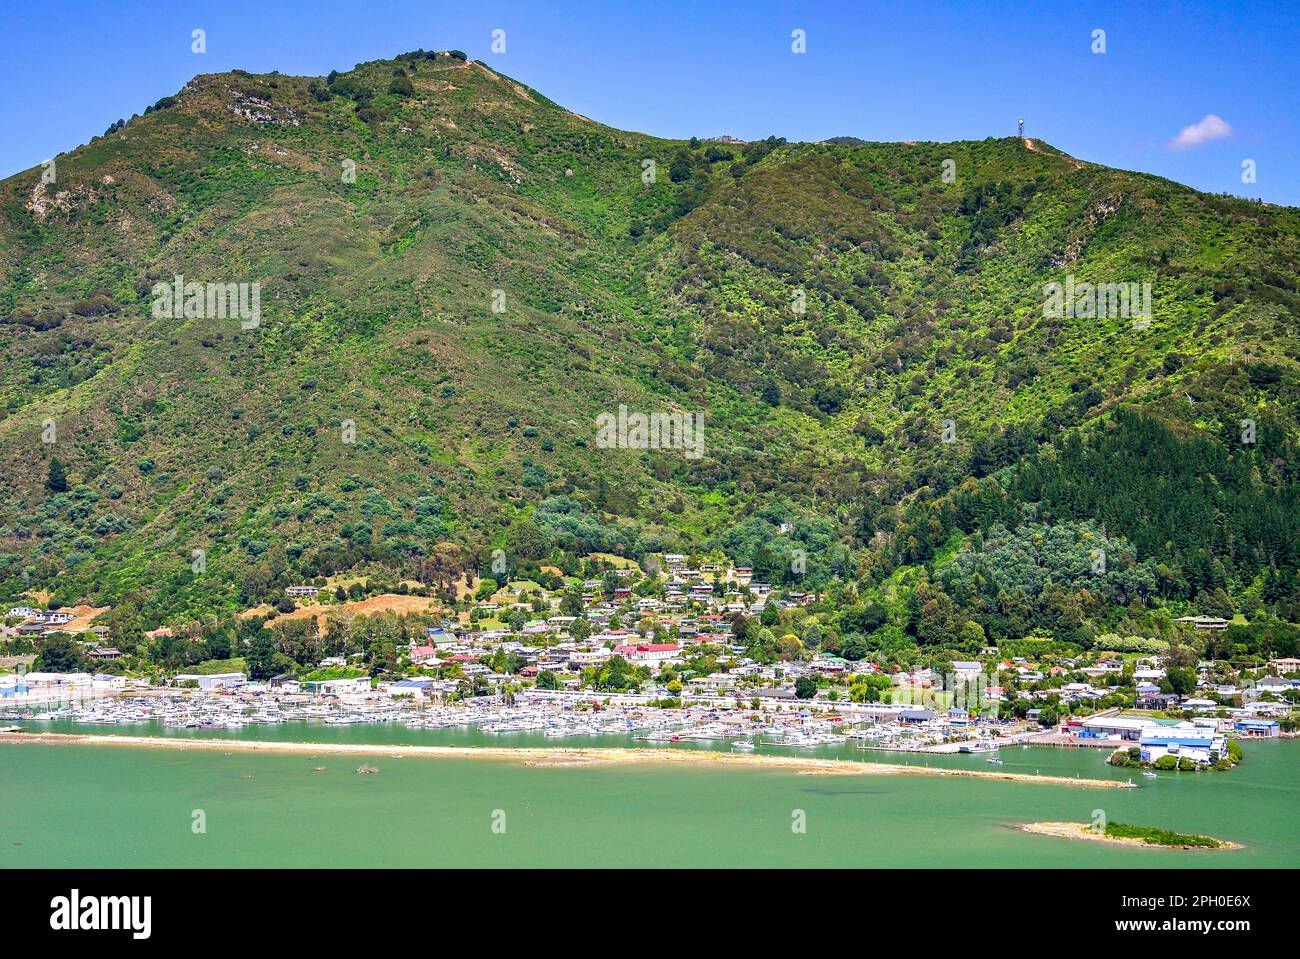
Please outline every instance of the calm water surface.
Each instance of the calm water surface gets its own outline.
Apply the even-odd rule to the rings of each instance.
[[[126,747],[0,745],[0,867],[91,866],[994,866],[1149,866],[1294,867],[1300,864],[1300,741],[1248,743],[1245,764],[1228,774],[1163,774],[1133,790],[1100,790],[1019,783],[913,777],[826,777],[760,769],[693,767],[651,763],[630,767],[531,768],[514,761],[169,751]],[[631,745],[626,737],[546,738],[531,734],[489,734],[470,729],[413,730],[397,725],[349,726],[297,723],[225,731],[167,730],[159,725],[82,726],[62,721],[25,725],[35,731],[333,742],[586,747]],[[1242,851],[1202,853],[1131,849],[1023,834],[1014,825],[1035,820],[1088,821],[1098,807],[1115,820],[1212,835],[1246,844]],[[1004,771],[1128,779],[1130,774],[1104,766],[1104,750],[1003,749]],[[981,756],[910,758],[838,747],[798,750],[759,746],[768,753],[990,769]],[[363,761],[379,767],[379,774],[362,777],[354,770]],[[206,833],[192,831],[196,809],[206,818]],[[800,810],[807,831],[791,829]],[[711,748],[704,743],[653,748]]]

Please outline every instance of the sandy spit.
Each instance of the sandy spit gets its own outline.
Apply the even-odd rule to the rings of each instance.
[[[810,775],[917,775],[1022,782],[1096,788],[1122,788],[1128,785],[1122,781],[904,765],[802,757],[726,753],[718,751],[641,748],[484,747],[362,744],[243,740],[42,733],[0,733],[0,744],[121,746],[176,749],[321,754],[382,755],[390,757],[475,758],[517,761],[532,767],[616,765],[662,763],[783,769]]]
[[[1244,848],[1239,844],[1218,839],[1221,845],[1217,847],[1193,846],[1166,846],[1147,843],[1140,839],[1132,837],[1113,837],[1094,831],[1089,824],[1069,822],[1036,822],[1023,824],[1020,828],[1026,832],[1043,835],[1086,840],[1116,845],[1132,846],[1149,849],[1181,850],[1192,851],[1218,851]]]

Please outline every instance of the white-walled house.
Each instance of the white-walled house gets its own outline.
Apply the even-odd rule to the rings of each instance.
[[[634,665],[658,666],[675,658],[681,649],[677,643],[639,643],[634,645],[630,644],[615,647],[614,653],[622,656]]]

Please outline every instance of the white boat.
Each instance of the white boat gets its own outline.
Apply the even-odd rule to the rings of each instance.
[[[1150,771],[1144,771],[1141,775],[1145,778],[1158,779],[1158,774]]]
[[[990,764],[1000,765],[1004,764],[1002,760],[997,758],[991,758],[985,761]]]
[[[732,743],[732,748],[735,749],[745,751],[753,751],[756,747],[755,743],[750,740],[740,740]]]

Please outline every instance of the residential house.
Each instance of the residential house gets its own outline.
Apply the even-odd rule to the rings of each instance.
[[[1220,618],[1208,616],[1185,616],[1173,620],[1174,622],[1186,624],[1190,625],[1197,629],[1206,630],[1225,630],[1229,624],[1228,621]]]

